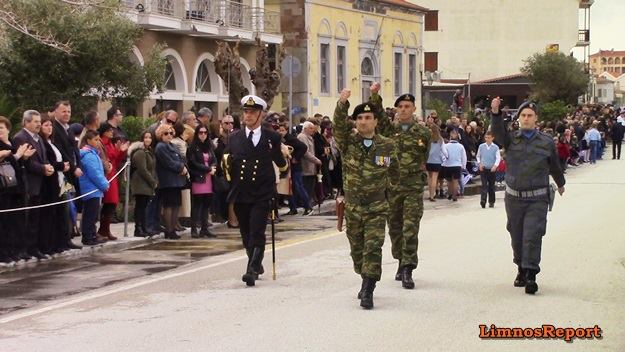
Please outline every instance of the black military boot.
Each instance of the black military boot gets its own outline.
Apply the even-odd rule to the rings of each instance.
[[[257,275],[261,275],[265,272],[262,262],[264,258],[264,252],[265,254],[264,245],[263,247],[259,247],[260,249],[260,256],[258,262],[256,267],[255,265],[255,270],[257,274]]]
[[[242,277],[242,281],[246,282],[247,287],[248,286],[254,286],[255,284],[256,275],[253,271],[251,263],[252,261],[253,249],[249,248],[246,248],[246,252],[248,259],[246,270],[246,272]]]
[[[514,286],[517,287],[525,287],[526,284],[525,273],[521,266],[519,264],[518,268],[518,272],[516,277],[514,281]]]
[[[363,275],[361,276],[363,280],[362,281],[361,288],[359,292],[358,293],[357,297],[358,299],[362,299],[362,296],[365,290],[365,276]]]
[[[251,253],[252,253],[251,257],[246,274],[243,275],[242,280],[245,281],[248,286],[254,286],[255,282],[258,278],[259,272],[262,266],[261,262],[264,254],[261,247],[254,247]]]
[[[397,271],[395,276],[395,280],[398,281],[402,281],[402,266],[401,261],[399,261]]]
[[[413,267],[411,265],[407,265],[402,268],[402,287],[403,287],[407,289],[414,289],[415,285],[412,276]]]
[[[528,294],[534,294],[538,291],[538,286],[536,282],[536,277],[537,271],[532,269],[527,269],[525,278],[526,280],[525,289],[525,293]]]
[[[365,277],[363,281],[364,290],[362,296],[361,294],[361,299],[360,306],[366,309],[370,309],[374,307],[373,296],[373,292],[375,288],[376,284],[375,280],[371,278]]]

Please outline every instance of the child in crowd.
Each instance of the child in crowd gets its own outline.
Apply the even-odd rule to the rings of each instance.
[[[98,154],[98,147],[101,142],[98,132],[89,130],[85,134],[84,139],[85,145],[81,148],[80,153],[83,174],[79,179],[80,187],[82,194],[87,194],[83,199],[83,206],[81,226],[82,238],[82,244],[90,246],[104,243],[96,238],[96,224],[101,205],[101,201],[104,194],[109,188],[109,184],[105,176],[101,159]]]
[[[494,207],[495,199],[495,188],[496,172],[501,160],[499,148],[496,144],[493,143],[494,137],[493,132],[489,131],[485,133],[485,142],[479,145],[476,157],[479,167],[481,178],[481,197],[480,204],[483,209],[485,207],[487,200],[490,208]]]
[[[462,144],[461,145],[458,141],[459,136],[457,130],[451,130],[449,134],[450,139],[449,143],[445,144],[445,147],[448,153],[448,157],[442,162],[442,175],[447,180],[448,186],[448,199],[455,201],[457,201],[457,195],[459,191],[459,182],[462,173],[462,169],[465,169],[467,161],[466,156],[466,152]]]

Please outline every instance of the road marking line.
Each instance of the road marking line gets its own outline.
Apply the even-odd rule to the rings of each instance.
[[[43,313],[102,297],[136,288],[158,282],[174,278],[238,261],[243,259],[247,259],[247,256],[240,256],[215,263],[187,269],[176,270],[176,272],[163,274],[159,277],[157,273],[147,279],[137,278],[139,282],[125,284],[112,288],[105,288],[97,289],[96,292],[88,293],[40,308],[28,309],[24,311],[13,314],[9,313],[9,316],[0,318],[0,324],[4,324]],[[326,230],[311,238],[304,239],[290,243],[276,246],[276,251],[307,243],[332,237],[342,234],[334,230],[330,231]],[[191,263],[190,267],[199,263]],[[270,248],[265,251],[271,253]],[[184,268],[185,266],[179,267]]]

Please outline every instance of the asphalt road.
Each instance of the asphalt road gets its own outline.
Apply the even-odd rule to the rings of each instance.
[[[542,272],[538,275],[539,291],[534,297],[511,285],[517,269],[512,263],[509,237],[506,231],[503,199],[498,199],[495,209],[480,209],[478,197],[468,197],[456,203],[438,201],[435,207],[427,210],[421,224],[419,266],[415,273],[416,290],[406,290],[393,280],[396,263],[390,256],[389,240],[385,244],[383,276],[375,292],[375,308],[370,311],[361,310],[355,297],[360,285],[360,278],[352,272],[347,239],[332,229],[317,233],[304,233],[282,241],[278,250],[278,279],[271,280],[270,270],[256,287],[248,288],[239,280],[245,265],[244,253],[240,251],[214,256],[167,271],[137,278],[80,294],[53,300],[0,317],[0,351],[378,351],[625,351],[625,289],[625,161],[606,160],[569,171],[565,196],[557,198],[554,211],[549,214],[548,232],[543,242]],[[560,339],[525,339],[487,340],[479,338],[479,324],[503,327],[539,327],[544,323],[560,327],[601,327],[603,338],[566,342]],[[269,256],[265,257],[265,268],[270,269]]]

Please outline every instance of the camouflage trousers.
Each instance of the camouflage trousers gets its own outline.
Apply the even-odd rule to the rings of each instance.
[[[410,265],[413,269],[417,267],[418,261],[418,257],[417,253],[418,247],[418,236],[420,221],[423,215],[423,188],[419,190],[405,191],[391,191],[389,204],[390,208],[389,215],[389,234],[392,244],[391,249],[393,257],[401,262],[403,266]]]
[[[510,234],[513,253],[513,262],[525,269],[532,269],[540,272],[542,238],[546,232],[548,206],[549,202],[547,196],[536,198],[519,198],[506,194],[505,197],[505,205],[507,217],[507,229]]]
[[[388,203],[385,201],[378,201],[368,204],[362,205],[358,205],[346,203],[345,208],[346,232],[350,245],[350,254],[352,258],[355,272],[359,274],[379,281],[381,276],[382,248],[385,237],[385,228],[388,212]]]

